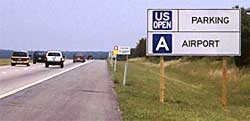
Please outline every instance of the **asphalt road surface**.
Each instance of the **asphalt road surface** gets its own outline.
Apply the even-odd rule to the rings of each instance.
[[[73,64],[68,61],[64,69],[58,67],[44,68],[44,64],[31,65],[31,67],[26,67],[22,66],[18,67],[10,67],[8,66],[0,67],[0,84],[1,94],[5,93],[26,84],[32,83],[38,80],[52,75],[76,66],[78,67],[72,70],[71,70],[33,86],[25,89],[14,94],[0,99],[0,121],[120,121],[120,114],[115,95],[112,88],[113,84],[109,76],[106,61],[96,60],[95,61],[80,65],[77,63]],[[18,69],[20,71],[14,71]]]
[[[74,64],[73,65],[72,60],[67,60],[65,63],[65,68],[61,68],[58,66],[52,66],[49,68],[45,68],[45,65],[41,63],[39,64],[30,64],[32,65],[28,67],[24,65],[20,65],[14,66],[13,67],[9,65],[5,66],[0,66],[0,99],[2,97],[1,95],[5,94],[16,89],[27,85],[33,83],[50,76],[61,72],[69,69],[73,67],[81,65],[79,64],[81,63]]]

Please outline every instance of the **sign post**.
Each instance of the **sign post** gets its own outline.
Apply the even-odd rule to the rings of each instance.
[[[223,68],[222,91],[222,98],[221,98],[223,110],[226,111],[226,79],[227,81],[226,56],[241,56],[241,27],[241,18],[240,9],[147,9],[147,33],[146,52],[147,56],[160,56],[160,102],[163,103],[164,101],[164,83],[163,79],[164,71],[164,65],[163,56],[224,56],[223,61]]]
[[[124,71],[123,82],[123,86],[127,85],[126,84],[126,77],[127,73],[128,61],[128,55],[126,55],[126,59]]]
[[[110,54],[109,55],[108,59],[111,65],[112,68],[113,66],[113,51],[112,51],[108,53]]]
[[[164,102],[164,92],[165,88],[164,77],[164,57],[162,56],[160,56],[160,103],[163,104]]]
[[[226,88],[227,74],[227,58],[225,57],[223,57],[222,72],[222,94],[221,101],[224,113],[225,111],[226,113]]]
[[[114,56],[114,60],[115,58],[114,63],[114,75],[116,73],[117,59],[118,50],[118,46],[114,46],[113,54]]]
[[[115,55],[114,66],[114,73],[116,73],[116,70],[117,66],[116,68],[117,62],[117,57]]]
[[[111,58],[111,67],[115,66],[114,65],[113,60],[113,55]]]

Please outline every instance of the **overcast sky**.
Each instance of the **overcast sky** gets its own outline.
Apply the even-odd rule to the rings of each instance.
[[[135,47],[137,40],[146,36],[146,9],[149,8],[231,8],[236,5],[247,7],[250,7],[250,0],[0,0],[0,49],[29,50],[72,50],[95,51],[108,51],[112,49],[113,45],[127,45],[133,47]]]

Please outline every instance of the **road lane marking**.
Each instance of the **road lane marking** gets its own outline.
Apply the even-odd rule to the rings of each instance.
[[[1,72],[2,74],[6,74],[8,72]]]
[[[16,72],[20,71],[16,69],[14,71]]]
[[[60,72],[47,77],[32,83],[19,88],[12,91],[8,92],[4,94],[2,94],[0,95],[0,99],[4,98],[8,96],[12,95],[25,89],[36,85],[48,80],[60,75],[67,72],[79,67],[93,62],[95,61],[93,60],[91,61],[90,61],[83,63],[80,64],[67,69]]]

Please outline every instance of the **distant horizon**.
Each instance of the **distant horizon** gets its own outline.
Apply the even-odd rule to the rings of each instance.
[[[0,48],[0,53],[2,50],[7,51],[33,51],[31,52],[36,51],[58,51],[69,52],[111,52],[109,51],[105,51],[99,50],[101,51],[95,50],[97,51],[93,50],[95,51],[89,50],[90,51],[84,50],[58,50],[54,49],[54,50],[53,49],[47,50],[29,50],[15,49],[4,49]]]

